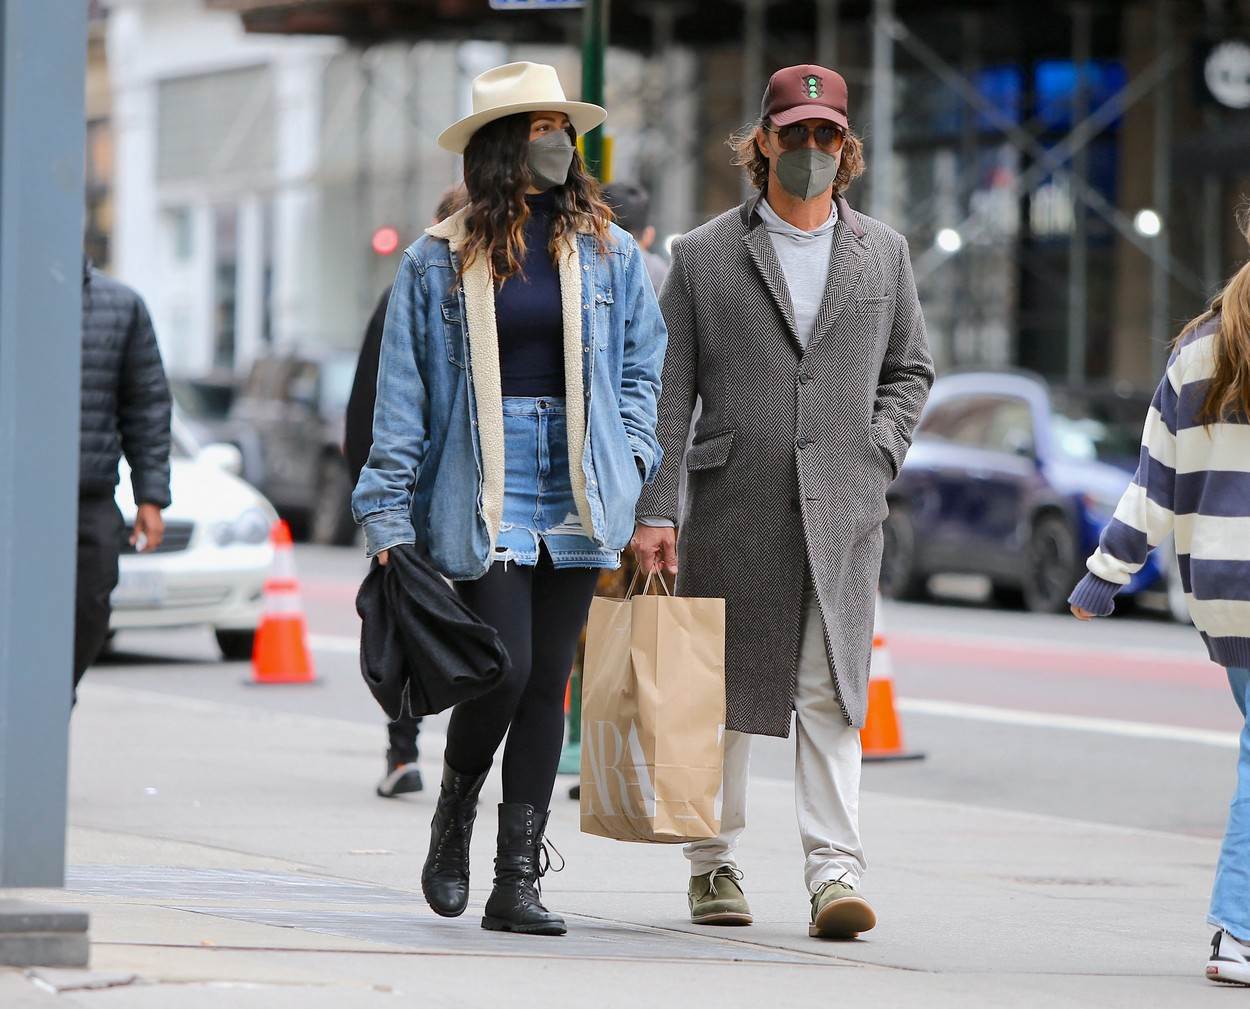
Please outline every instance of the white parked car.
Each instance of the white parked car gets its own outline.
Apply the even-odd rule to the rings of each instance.
[[[153,553],[139,553],[127,542],[136,513],[127,466],[123,460],[117,501],[128,529],[122,551],[119,583],[112,597],[111,631],[209,625],[225,658],[233,660],[249,659],[263,607],[263,585],[274,558],[269,536],[277,515],[272,505],[256,490],[235,475],[241,465],[238,449],[228,445],[198,446],[185,427],[174,418],[171,466],[172,505],[164,511],[165,532],[162,544]]]

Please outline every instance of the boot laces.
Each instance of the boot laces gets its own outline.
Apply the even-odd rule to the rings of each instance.
[[[832,887],[840,885],[853,893],[855,888],[850,884],[844,881],[849,873],[849,869],[834,879],[825,881],[818,886],[812,898],[814,901],[818,900],[823,893]]]
[[[539,862],[538,877],[545,876],[549,870],[558,873],[566,868],[566,860],[554,843],[547,838],[543,838],[539,850]],[[551,856],[553,852],[560,861],[559,867],[553,867]]]
[[[533,880],[533,884],[536,894],[541,894],[542,885],[541,880],[549,872],[562,872],[567,866],[566,860],[554,843],[547,838],[543,836],[537,849],[537,858],[535,862],[535,874]],[[551,856],[553,852],[560,861],[559,867],[554,867]]]
[[[726,865],[717,868],[709,874],[706,893],[704,894],[704,898],[712,896],[715,892],[716,882],[719,877],[726,877],[732,880],[736,883],[740,883],[744,878],[744,873],[736,867]]]
[[[434,868],[439,869],[446,855],[458,856],[462,863],[467,864],[469,860],[469,823],[476,810],[461,808],[464,804],[458,803],[453,799],[449,799],[444,807],[448,822],[447,828],[440,833],[435,854]],[[440,806],[444,799],[440,796]]]

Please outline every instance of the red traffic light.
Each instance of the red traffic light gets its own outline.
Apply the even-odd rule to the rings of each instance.
[[[398,250],[400,242],[398,230],[391,226],[383,226],[374,231],[371,241],[371,247],[378,256],[389,256]]]

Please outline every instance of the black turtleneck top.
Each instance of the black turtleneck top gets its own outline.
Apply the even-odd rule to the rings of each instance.
[[[526,196],[531,214],[525,228],[526,256],[523,270],[496,288],[496,313],[503,396],[516,397],[564,397],[565,379],[561,292],[558,272],[548,250],[554,209],[554,192]]]

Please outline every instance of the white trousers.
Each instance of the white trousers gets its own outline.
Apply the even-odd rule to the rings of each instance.
[[[813,589],[807,593],[795,699],[796,723],[795,799],[800,836],[806,858],[804,879],[811,894],[826,882],[840,879],[856,887],[866,867],[859,831],[859,797],[862,750],[859,730],[848,726],[836,696],[825,644],[823,618]],[[727,730],[725,737],[723,797],[720,835],[685,846],[693,875],[702,875],[722,866],[736,867],[735,850],[746,823],[746,803],[751,735]]]

